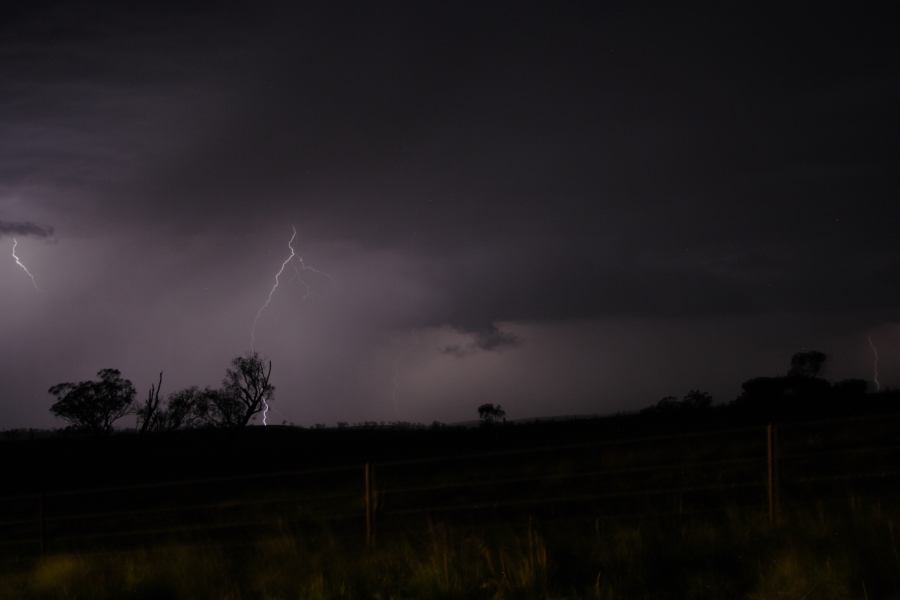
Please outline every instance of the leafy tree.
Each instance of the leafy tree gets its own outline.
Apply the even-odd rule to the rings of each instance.
[[[824,353],[817,351],[808,351],[804,352],[798,352],[793,355],[791,361],[791,367],[788,373],[788,377],[805,378],[815,378],[821,371],[826,361],[827,357]]]
[[[210,426],[225,428],[239,428],[245,425],[244,418],[246,408],[237,395],[229,393],[222,389],[206,388],[202,391],[202,401],[206,403],[208,417],[207,421]]]
[[[659,400],[657,404],[641,410],[642,414],[683,412],[690,410],[703,410],[711,407],[713,399],[711,395],[706,392],[698,390],[691,390],[679,400],[676,396],[666,396]]]
[[[738,401],[747,403],[769,401],[783,396],[785,388],[785,377],[757,377],[748,380],[742,383],[743,392]]]
[[[122,378],[119,369],[104,369],[98,372],[99,381],[90,380],[77,383],[61,383],[53,386],[47,391],[58,399],[50,408],[52,414],[69,422],[71,427],[98,433],[106,433],[112,430],[114,422],[132,411],[135,394],[135,389],[131,381]]]
[[[713,398],[709,393],[698,390],[691,390],[683,397],[681,403],[683,408],[696,410],[700,410],[709,408],[712,406]]]
[[[159,398],[159,388],[152,385],[146,402],[137,410],[141,432],[154,432],[196,428],[214,424],[211,419],[210,412],[212,404],[211,397],[220,392],[207,388],[202,390],[195,386],[184,389],[170,394],[165,405],[161,404]]]
[[[212,404],[212,398],[220,391],[209,388],[200,389],[194,386],[170,394],[162,423],[165,429],[170,430],[185,428],[189,429],[203,427],[211,424],[210,412]]]
[[[832,387],[833,394],[842,400],[850,400],[864,397],[868,391],[869,385],[869,381],[862,379],[852,378],[836,382]]]
[[[818,377],[827,359],[824,353],[817,351],[796,352],[792,357],[787,375],[775,377],[759,377],[745,381],[742,385],[743,393],[736,400],[735,404],[742,409],[766,418],[802,416],[834,410],[829,401],[834,399],[830,383],[826,380]]]
[[[506,412],[500,404],[484,403],[477,408],[482,424],[487,425],[491,425],[501,421],[505,421]]]

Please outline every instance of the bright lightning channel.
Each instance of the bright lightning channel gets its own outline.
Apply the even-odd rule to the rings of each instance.
[[[255,332],[258,321],[265,310],[270,304],[273,296],[276,290],[279,286],[280,277],[288,263],[297,255],[293,247],[293,242],[296,236],[296,229],[292,224],[292,235],[288,243],[290,254],[283,262],[275,275],[273,287],[271,288],[265,301],[260,307],[255,316],[251,329],[250,351],[253,352],[255,344]],[[265,399],[263,399],[263,425],[267,427],[267,419],[269,406]]]
[[[12,255],[17,265],[28,275],[37,291],[39,288],[33,275],[25,265],[21,262],[20,258],[16,255],[17,239],[13,237]]]
[[[873,381],[875,385],[876,392],[880,392],[879,369],[879,356],[877,348],[872,339],[871,335],[867,336],[868,343],[873,354]]]
[[[253,353],[255,344],[255,332],[257,324],[264,311],[270,304],[274,294],[279,286],[280,278],[285,268],[294,258],[296,254],[293,244],[297,232],[292,224],[292,235],[288,243],[290,254],[283,262],[275,275],[273,287],[270,290],[264,303],[261,305],[256,314],[251,329],[251,336],[250,349]]]
[[[305,263],[302,256],[297,256],[293,243],[296,238],[297,233],[296,228],[292,225],[292,234],[288,242],[288,246],[290,253],[282,263],[275,276],[273,285],[268,294],[265,301],[260,307],[256,314],[251,328],[250,337],[250,348],[251,354],[254,350],[255,344],[255,333],[258,322],[264,312],[270,304],[275,292],[278,288],[280,283],[280,278],[288,264],[294,261],[294,268],[301,283],[305,287],[304,300],[311,294],[311,286],[302,278],[302,271],[311,271],[331,279],[329,275]],[[263,399],[263,425],[267,427],[267,418],[270,407],[267,402]]]

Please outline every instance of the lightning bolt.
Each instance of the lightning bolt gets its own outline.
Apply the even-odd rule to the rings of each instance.
[[[288,264],[295,258],[296,254],[295,250],[293,246],[293,242],[296,237],[296,229],[292,224],[292,235],[288,243],[290,254],[283,262],[275,275],[274,283],[267,296],[265,302],[261,305],[256,314],[251,329],[251,336],[250,349],[253,353],[255,344],[255,332],[257,324],[263,313],[270,304],[276,290],[278,289],[281,275]]]
[[[256,327],[259,320],[266,308],[270,305],[272,298],[280,283],[280,277],[288,263],[290,263],[296,255],[295,249],[293,247],[293,242],[296,236],[296,229],[292,224],[292,235],[288,243],[290,254],[283,262],[275,275],[274,283],[267,296],[265,302],[261,305],[256,314],[251,329],[250,351],[254,353]],[[267,419],[269,406],[265,399],[263,399],[263,425],[267,427]]]
[[[877,348],[872,339],[871,335],[867,336],[868,343],[873,354],[873,379],[875,386],[876,392],[880,392],[879,369],[879,356]]]
[[[39,291],[39,289],[34,276],[22,262],[16,253],[17,239],[13,237],[12,255],[17,265],[28,275],[31,280],[33,284],[35,289]]]
[[[329,275],[305,263],[302,256],[298,256],[293,245],[297,235],[296,228],[292,225],[292,234],[288,242],[288,246],[290,253],[284,260],[275,275],[273,285],[264,302],[258,310],[254,318],[250,334],[250,351],[254,352],[256,327],[261,317],[270,304],[274,295],[280,284],[280,279],[286,267],[293,262],[295,271],[305,289],[304,300],[311,294],[311,285],[302,278],[302,271],[311,271],[331,279]],[[263,425],[267,426],[267,418],[270,407],[263,399]]]

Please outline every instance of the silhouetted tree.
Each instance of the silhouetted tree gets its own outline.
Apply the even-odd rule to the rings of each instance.
[[[196,428],[217,424],[211,417],[212,398],[221,392],[208,388],[202,390],[194,386],[170,394],[165,405],[161,404],[158,397],[159,393],[159,387],[151,387],[148,399],[138,411],[139,418],[141,423],[140,432],[150,431],[154,432]]]
[[[832,398],[830,382],[818,377],[827,359],[824,353],[816,351],[797,352],[792,356],[790,368],[786,375],[778,377],[759,377],[748,380],[742,384],[743,392],[735,401],[736,406],[751,413],[767,418],[787,416],[803,416],[815,412],[826,412],[835,408],[829,403]]]
[[[484,403],[477,408],[482,424],[489,425],[505,420],[506,412],[500,404]]]
[[[791,367],[788,374],[789,377],[814,378],[820,373],[826,361],[827,357],[824,353],[817,351],[807,351],[805,352],[798,352],[793,355],[791,359]]]
[[[214,394],[211,399],[217,415],[223,424],[236,427],[245,427],[272,399],[275,388],[270,383],[272,365],[270,360],[267,366],[257,353],[253,352],[245,356],[239,356],[233,359],[231,365],[227,370],[220,393]]]
[[[683,408],[695,410],[700,410],[710,408],[714,399],[709,393],[698,390],[691,390],[683,397],[681,403]]]
[[[776,399],[783,396],[786,384],[784,377],[757,377],[748,380],[742,383],[743,392],[739,399],[740,402],[761,402],[767,400]]]
[[[210,413],[214,397],[221,392],[211,388],[200,389],[194,386],[175,392],[169,396],[166,409],[161,420],[163,428],[167,430],[197,428],[212,425]]]
[[[147,400],[138,411],[142,431],[163,431],[204,427],[240,428],[246,426],[265,406],[273,398],[274,386],[270,384],[271,362],[265,365],[257,353],[234,358],[228,369],[221,388],[199,388],[195,386],[175,392],[169,396],[165,407],[159,402],[159,386],[151,387]]]
[[[852,378],[839,381],[833,384],[832,391],[839,401],[843,401],[861,398],[867,394],[869,386],[869,382],[863,379]]]
[[[138,429],[140,433],[144,433],[160,429],[160,415],[161,409],[159,396],[163,375],[160,371],[158,383],[150,387],[146,400],[136,411],[138,422]]]
[[[49,408],[53,414],[69,422],[71,427],[98,433],[105,433],[112,430],[114,422],[132,411],[135,394],[135,388],[129,380],[122,378],[119,369],[105,369],[98,372],[99,381],[90,380],[77,383],[60,383],[49,388],[49,393],[57,397],[57,401]]]
[[[221,389],[205,388],[202,398],[208,408],[208,424],[215,427],[232,428],[239,428],[245,425],[244,417],[246,412],[246,408],[236,395],[227,392]],[[258,412],[263,407],[259,407]]]
[[[679,400],[676,396],[666,396],[659,400],[657,404],[641,410],[641,414],[662,413],[682,413],[693,410],[703,410],[711,407],[713,399],[711,395],[705,392],[698,390],[691,390]]]

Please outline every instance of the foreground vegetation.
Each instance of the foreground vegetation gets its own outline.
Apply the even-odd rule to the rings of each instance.
[[[49,598],[536,598],[659,599],[900,598],[900,550],[894,533],[900,509],[888,500],[898,495],[897,392],[868,393],[862,381],[831,383],[817,377],[825,355],[813,352],[796,354],[786,376],[749,379],[740,398],[727,405],[714,405],[709,394],[691,390],[683,399],[667,398],[637,414],[601,418],[505,423],[503,408],[489,403],[478,407],[482,427],[401,424],[324,427],[246,427],[265,401],[272,399],[268,368],[256,357],[236,360],[219,390],[187,390],[161,402],[157,383],[139,410],[139,430],[115,433],[106,408],[134,410],[134,388],[115,371],[101,372],[100,380],[54,386],[63,407],[85,409],[85,423],[51,435],[15,432],[0,438],[0,451],[10,456],[1,486],[0,597]],[[768,465],[773,466],[777,504],[785,511],[778,527],[769,524],[765,508]],[[363,545],[363,506],[378,521],[375,546]]]
[[[519,523],[487,528],[431,523],[416,531],[384,532],[373,548],[323,530],[311,535],[285,529],[280,535],[229,545],[169,545],[109,553],[53,554],[16,567],[0,579],[2,597],[47,598],[527,598],[666,599],[892,598],[900,595],[900,550],[896,532],[900,511],[874,500],[851,499],[829,506],[819,503],[785,516],[781,526],[770,528],[761,512],[742,510],[702,516],[678,515],[667,520]]]

